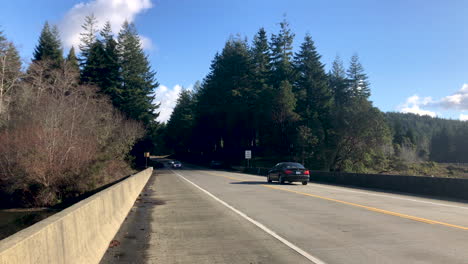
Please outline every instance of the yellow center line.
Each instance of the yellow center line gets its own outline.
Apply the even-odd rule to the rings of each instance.
[[[225,178],[239,181],[244,182],[246,182],[246,180],[243,180],[238,178],[227,176],[214,173],[207,171],[205,171],[205,173],[210,174],[216,176],[224,177]]]
[[[261,186],[268,188],[285,191],[302,195],[321,199],[335,202],[352,206],[366,209],[371,211],[389,215],[397,216],[403,218],[430,224],[437,224],[449,227],[456,228],[464,230],[468,230],[468,227],[461,226],[447,223],[428,219],[395,212],[377,208],[359,204],[340,200],[326,197],[307,193],[302,192],[288,189],[280,187],[263,184]],[[233,180],[241,181],[242,182],[248,182],[245,180],[233,177],[218,174],[209,172],[205,172],[214,176],[218,176]]]

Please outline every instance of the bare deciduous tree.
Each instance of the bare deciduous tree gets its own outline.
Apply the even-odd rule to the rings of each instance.
[[[143,136],[144,130],[140,123],[127,119],[113,107],[108,98],[98,94],[95,87],[78,85],[76,73],[70,70],[66,62],[61,69],[50,69],[47,62],[38,62],[30,66],[28,74],[15,95],[15,101],[10,112],[11,118],[4,130],[0,132],[0,185],[6,183],[10,192],[21,190],[30,205],[50,205],[56,203],[60,198],[75,193],[80,193],[100,186],[129,173],[129,166],[123,161],[136,140]],[[121,168],[113,172],[108,168]]]
[[[22,75],[21,68],[21,63],[19,55],[16,49],[13,44],[0,36],[0,118],[5,114],[7,110],[8,104],[10,102],[11,94],[15,87],[17,86]]]

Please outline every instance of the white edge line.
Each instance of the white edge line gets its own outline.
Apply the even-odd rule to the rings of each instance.
[[[197,188],[236,213],[255,225],[281,242],[290,248],[294,250],[312,262],[316,264],[327,264],[319,259],[309,254],[303,250],[287,240],[277,234],[273,231],[266,227],[262,224],[251,218],[242,212],[236,209],[227,203],[223,201],[204,189],[199,186],[178,173],[174,171],[171,171]]]

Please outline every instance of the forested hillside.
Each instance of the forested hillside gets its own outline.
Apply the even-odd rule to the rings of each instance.
[[[412,114],[392,113],[385,114],[392,131],[396,154],[408,161],[416,161],[427,160],[448,163],[468,163],[468,122],[463,121],[434,118],[427,116],[420,116]]]
[[[366,172],[394,172],[409,167],[403,164],[428,161],[451,162],[465,162],[467,155],[463,155],[468,146],[464,137],[467,126],[465,122],[397,113],[383,113],[373,105],[369,98],[371,91],[371,85],[357,55],[352,56],[345,66],[341,58],[336,57],[327,73],[311,36],[307,35],[302,41],[299,49],[294,51],[292,46],[295,37],[287,21],[282,21],[278,33],[269,35],[262,27],[250,43],[243,37],[230,37],[222,51],[214,55],[209,74],[191,90],[182,91],[173,113],[166,126],[165,141],[169,150],[180,156],[205,161],[212,159],[223,159],[235,165],[243,161],[244,150],[252,150],[255,160],[264,160],[263,164],[270,165],[282,160],[295,160],[306,164],[309,168],[319,170]]]
[[[84,22],[78,56],[73,46],[65,57],[57,27],[45,22],[30,64],[23,65],[15,45],[0,31],[0,206],[51,206],[129,175],[132,171],[131,165],[138,165],[134,157],[143,157],[142,153],[151,149],[155,132],[158,128],[156,106],[152,104],[154,89],[158,84],[141,47],[141,42],[133,24],[124,23],[115,39],[108,22],[101,30],[97,28],[97,20],[91,15]]]

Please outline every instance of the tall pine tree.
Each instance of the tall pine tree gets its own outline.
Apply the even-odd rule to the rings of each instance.
[[[270,69],[270,62],[268,41],[266,32],[264,28],[260,28],[257,34],[255,35],[251,51],[256,82],[257,82],[257,85],[263,85],[267,83],[268,76]]]
[[[98,21],[94,15],[95,14],[91,14],[91,15],[85,17],[85,21],[83,25],[82,26],[83,31],[80,35],[80,39],[81,43],[80,42],[79,48],[81,52],[81,66],[84,67],[86,66],[86,61],[88,60],[89,52],[89,51],[96,40],[96,35],[98,31],[97,26]]]
[[[258,95],[254,111],[255,119],[252,133],[254,137],[253,141],[255,145],[267,145],[268,143],[263,140],[266,134],[270,133],[270,125],[265,122],[269,118],[268,107],[272,97],[273,91],[269,82],[271,64],[270,66],[270,53],[267,34],[264,28],[260,28],[256,35],[254,37],[251,50],[251,54],[253,65],[253,83]]]
[[[350,87],[351,96],[367,99],[370,95],[370,85],[368,81],[368,78],[364,71],[363,67],[359,61],[359,56],[356,54],[351,57],[350,65],[347,71],[347,75]]]
[[[133,119],[142,121],[148,127],[157,124],[156,119],[159,114],[155,112],[157,108],[153,103],[155,88],[159,85],[155,78],[155,73],[151,68],[147,57],[142,49],[141,42],[134,25],[125,21],[118,35],[118,43],[117,48],[119,55],[121,68],[122,86],[121,101],[118,106],[123,112]]]
[[[232,38],[226,42],[222,53],[216,55],[211,67],[211,71],[205,79],[202,90],[200,92],[198,106],[198,114],[202,117],[197,132],[206,131],[202,137],[206,144],[204,145],[211,147],[211,151],[219,152],[221,151],[229,157],[233,157],[238,151],[252,145],[255,137],[254,126],[255,110],[258,95],[257,91],[253,85],[253,69],[252,62],[248,47],[246,42],[238,38]]]
[[[278,91],[273,96],[271,104],[271,118],[273,122],[273,126],[272,128],[276,133],[273,134],[273,139],[272,143],[274,147],[275,152],[281,155],[292,157],[292,148],[291,143],[293,143],[295,134],[294,125],[299,119],[300,117],[295,111],[297,101],[292,90],[292,86],[286,79],[280,83]]]
[[[271,68],[271,75],[270,81],[274,88],[278,88],[282,81],[286,80],[290,83],[294,83],[294,78],[292,62],[291,62],[293,54],[293,46],[292,46],[295,35],[289,27],[289,23],[284,19],[280,24],[280,31],[278,35],[274,34],[272,35],[270,43],[270,48],[271,52],[270,56]]]
[[[347,103],[350,95],[349,92],[349,86],[347,78],[345,69],[342,61],[340,57],[337,55],[332,64],[332,68],[328,74],[329,78],[329,84],[331,89],[333,93],[334,99],[335,104],[337,107],[342,106]]]
[[[80,46],[82,49],[82,63],[81,82],[96,85],[99,89],[100,93],[108,95],[115,107],[120,107],[122,102],[121,93],[121,82],[120,67],[116,41],[113,36],[111,27],[108,21],[100,33],[101,38],[99,39],[95,36],[90,35],[93,31],[96,35],[95,20],[93,17],[87,17],[86,21],[83,28],[88,30],[83,35],[82,42]],[[89,44],[93,39],[93,43]]]
[[[310,35],[306,35],[299,51],[295,54],[294,63],[297,78],[295,84],[295,92],[298,102],[296,110],[301,116],[302,120],[301,122],[303,126],[299,132],[298,136],[302,138],[310,138],[309,141],[302,140],[305,145],[305,149],[312,150],[306,158],[303,154],[303,149],[299,150],[302,154],[302,158],[308,159],[314,157],[315,166],[320,167],[324,167],[319,163],[323,163],[326,159],[325,154],[325,147],[328,143],[331,124],[330,123],[330,114],[333,98],[328,83],[328,79],[324,69],[324,65],[320,61],[321,57],[316,50],[314,43]]]
[[[167,142],[176,153],[181,154],[189,152],[190,148],[190,141],[192,133],[194,122],[195,121],[194,116],[194,101],[193,94],[189,90],[183,89],[179,95],[176,105],[167,124],[166,129],[166,138]]]
[[[296,120],[285,120],[279,117],[278,113],[289,113],[290,111],[284,111],[286,108],[285,102],[294,103],[291,114],[284,115],[290,118],[298,115],[294,112],[296,99],[291,87],[295,80],[294,70],[292,62],[293,52],[292,44],[295,36],[292,32],[287,21],[283,20],[280,24],[280,30],[278,34],[273,34],[269,43],[270,53],[270,72],[269,83],[271,87],[266,97],[269,102],[271,102],[266,111],[268,112],[267,119],[267,128],[271,128],[266,137],[266,142],[274,152],[284,155],[290,154],[290,146],[292,142],[287,134],[291,133],[290,126],[299,118],[293,118]],[[283,99],[279,98],[282,96],[287,96]],[[272,130],[271,126],[277,128]],[[284,142],[285,139],[289,141]],[[280,111],[277,109],[283,109]]]
[[[104,78],[106,78],[105,73],[104,59],[105,55],[105,50],[104,46],[100,40],[95,40],[95,42],[91,44],[90,48],[86,52],[86,60],[83,60],[84,63],[82,63],[81,80],[82,83],[95,85],[100,88],[100,91],[102,91],[103,83]]]
[[[119,63],[121,66],[122,90],[119,103],[117,107],[129,117],[136,120],[142,121],[147,129],[147,133],[146,137],[134,146],[131,153],[136,159],[136,165],[142,165],[144,161],[142,153],[146,151],[154,151],[157,146],[155,144],[158,131],[158,124],[156,120],[159,114],[156,111],[159,105],[153,104],[155,88],[159,85],[155,78],[155,73],[151,68],[147,57],[142,49],[141,42],[134,25],[125,21],[118,35],[118,43],[117,48],[119,55]]]
[[[59,68],[63,63],[63,52],[60,39],[58,30],[55,25],[51,27],[48,22],[45,22],[44,26],[42,30],[39,38],[39,42],[34,51],[33,56],[33,62],[46,61],[50,62],[51,68]]]
[[[70,49],[68,54],[66,58],[66,61],[69,67],[75,72],[79,73],[79,64],[78,60],[76,56],[74,47],[72,46]]]
[[[325,119],[329,112],[332,101],[332,94],[328,85],[328,79],[324,69],[324,65],[320,61],[321,56],[317,52],[313,41],[310,35],[306,35],[298,53],[295,54],[294,63],[297,79],[295,83],[295,91],[297,96],[298,102],[297,112],[303,116],[306,120],[315,117]]]
[[[101,30],[100,34],[103,40],[104,48],[104,55],[103,59],[104,75],[103,77],[101,91],[106,94],[109,95],[112,101],[115,106],[119,106],[122,102],[121,93],[121,87],[122,79],[120,73],[120,67],[117,47],[117,43],[113,36],[111,27],[109,22],[106,22],[105,27]]]

